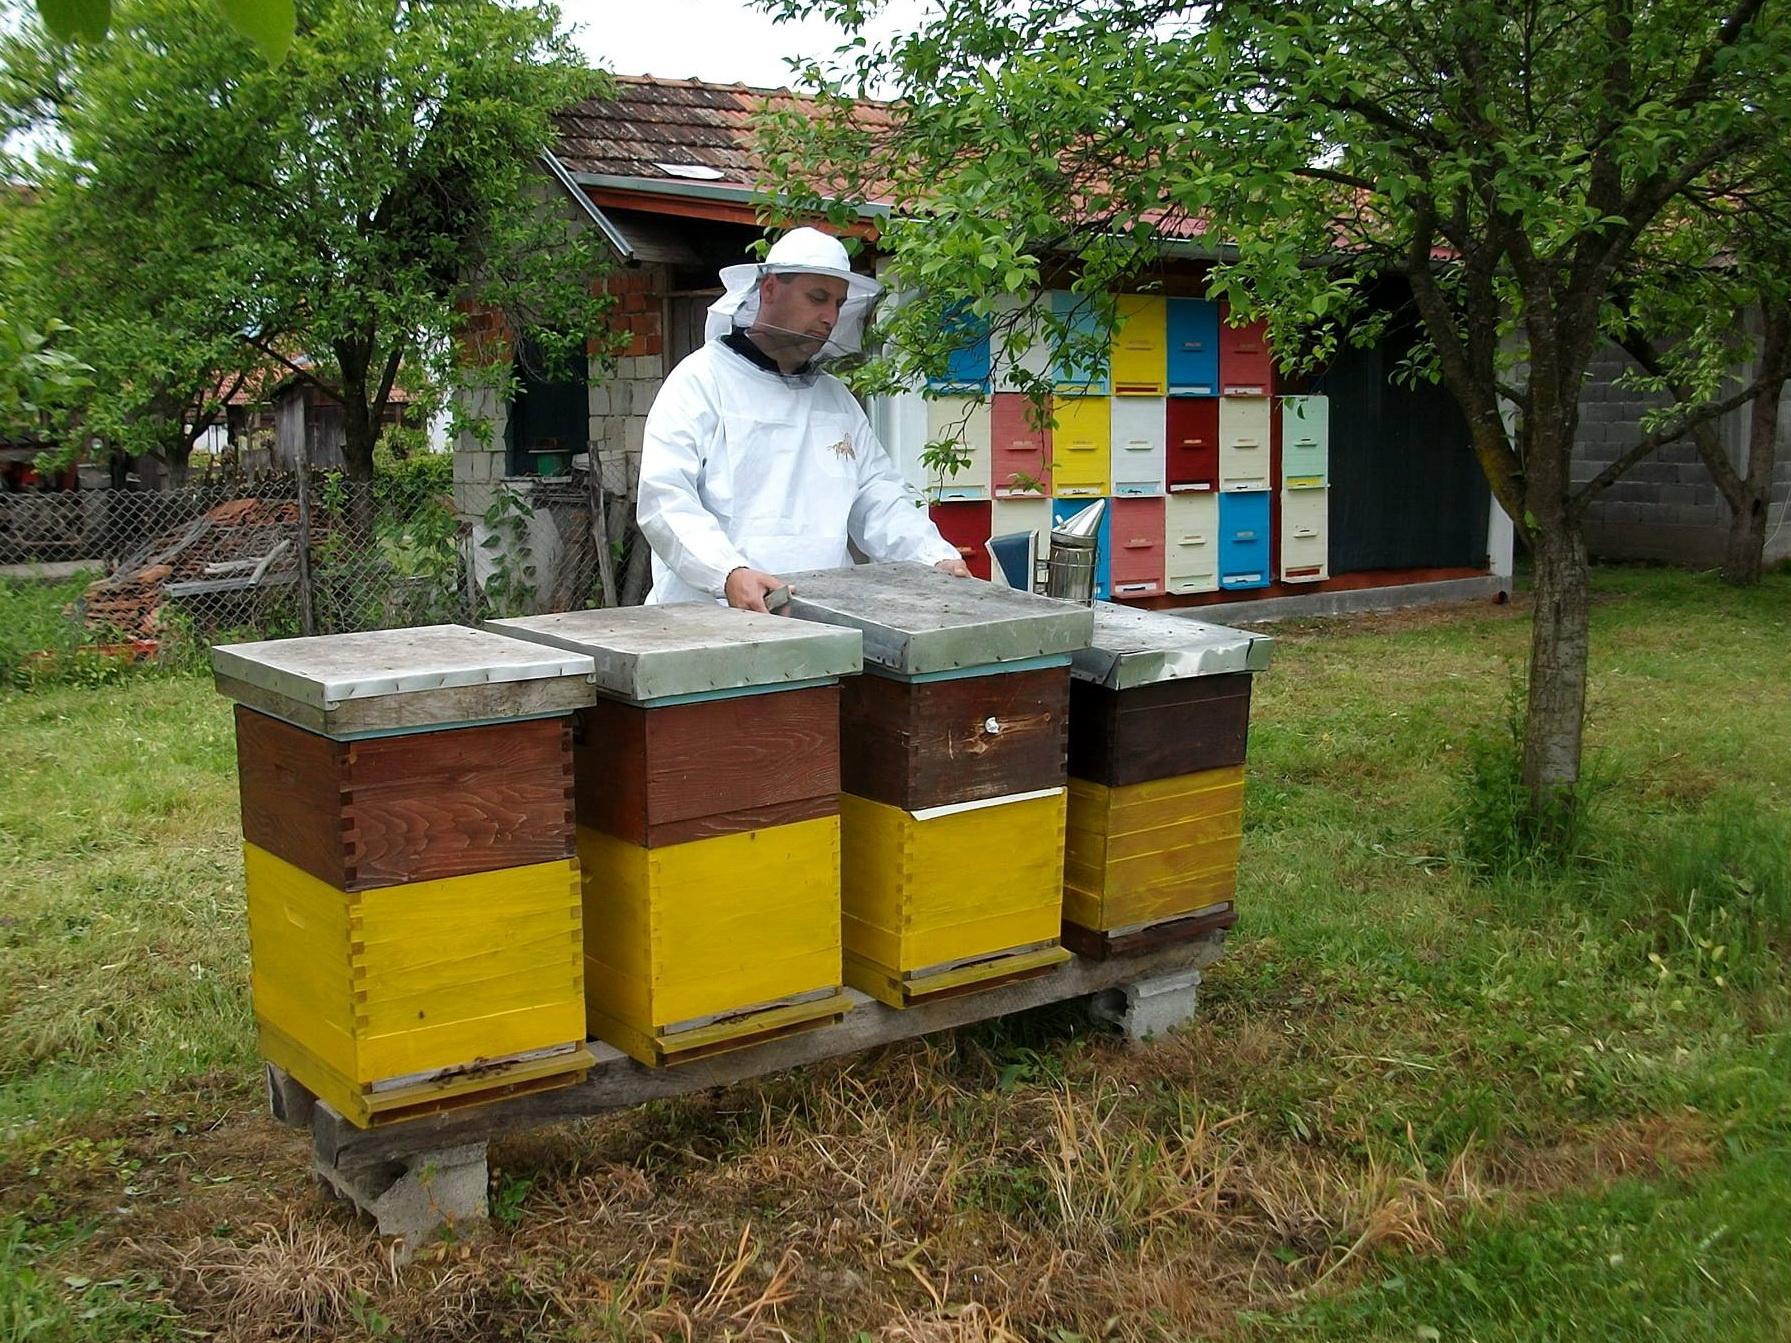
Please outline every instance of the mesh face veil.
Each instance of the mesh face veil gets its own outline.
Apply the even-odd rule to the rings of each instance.
[[[795,228],[771,247],[764,263],[724,267],[719,274],[727,292],[708,309],[705,337],[712,340],[734,331],[746,332],[772,359],[800,366],[784,376],[799,381],[810,380],[827,366],[861,355],[865,330],[884,287],[873,279],[853,272],[841,242],[812,228]],[[836,315],[831,303],[812,304],[801,281],[806,275],[844,283],[844,296]],[[764,281],[770,276],[788,277],[789,285],[779,285],[778,301],[767,303]],[[821,285],[816,292],[837,296],[837,285]]]

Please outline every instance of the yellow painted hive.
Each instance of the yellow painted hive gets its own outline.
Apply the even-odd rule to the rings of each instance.
[[[364,1127],[578,1082],[594,1063],[585,1043],[579,891],[573,832],[571,712],[594,698],[589,661],[465,627],[446,625],[219,646],[212,651],[219,689],[238,702],[235,712],[254,1011],[264,1057],[353,1123]]]
[[[828,817],[650,848],[581,825],[577,833],[583,878],[587,1003],[591,1032],[644,1063],[658,1065],[701,1057],[837,1018],[850,1006],[840,987],[840,818]]]
[[[835,1021],[852,1007],[842,985],[840,947],[839,680],[861,666],[860,635],[702,603],[564,613],[494,622],[491,628],[593,656],[601,695],[579,718],[573,750],[578,853],[581,861],[589,1033],[648,1066],[675,1065]]]
[[[255,1011],[264,1055],[354,1123],[365,1126],[564,1083],[584,1074],[592,1060],[585,1046],[579,894],[576,862],[567,860],[345,893],[250,843],[244,848]]]
[[[899,1008],[922,998],[1006,981],[1062,963],[1069,955],[1058,945],[1062,913],[1061,871],[1065,817],[1065,791],[1054,788],[1041,794],[938,807],[917,813],[849,794],[842,795],[842,896],[846,980],[853,988]]]
[[[1064,918],[1088,929],[1118,932],[1194,913],[1233,901],[1241,836],[1243,768],[1236,766],[1116,787],[1075,779],[1070,780],[1064,874]]]
[[[1064,870],[1064,941],[1080,954],[1101,958],[1211,934],[1234,924],[1252,676],[1268,666],[1270,641],[1259,636],[1182,617],[1098,604],[1092,645],[1074,658],[1069,733],[1069,797]]]

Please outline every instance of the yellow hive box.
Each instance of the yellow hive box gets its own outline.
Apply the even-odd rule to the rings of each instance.
[[[592,1064],[585,1040],[577,866],[570,859],[347,893],[252,844],[244,845],[254,1004],[264,1055],[358,1126],[373,1124],[578,1081]]]
[[[850,1007],[841,985],[840,904],[840,820],[831,816],[648,849],[588,827],[578,826],[578,847],[583,871],[587,1002],[590,1032],[646,1064],[657,1065],[705,1056],[837,1018]]]
[[[1063,789],[914,812],[842,793],[842,894],[846,979],[850,985],[896,1008],[933,994],[964,990],[1048,968],[1069,958],[1060,946],[1065,799]]]
[[[1104,933],[1186,915],[1233,898],[1241,833],[1243,767],[1239,765],[1116,787],[1070,779],[1064,877],[1064,915],[1069,922]]]

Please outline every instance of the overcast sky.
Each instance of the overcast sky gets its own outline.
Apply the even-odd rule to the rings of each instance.
[[[577,40],[594,61],[621,75],[651,74],[663,78],[694,78],[717,83],[739,82],[760,87],[775,87],[791,83],[785,58],[827,55],[843,40],[839,29],[815,19],[774,24],[768,15],[740,0],[639,0],[624,5],[611,0],[559,0],[567,23],[578,25]],[[925,8],[925,0],[889,0],[869,31],[879,38],[910,27]]]

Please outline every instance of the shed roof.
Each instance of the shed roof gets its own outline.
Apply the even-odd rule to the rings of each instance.
[[[811,108],[814,101],[787,90],[640,76],[617,76],[613,96],[589,99],[555,115],[560,135],[555,155],[576,178],[617,177],[668,183],[703,183],[716,188],[754,189],[764,165],[754,150],[753,116],[763,108]],[[888,121],[883,108],[875,103],[860,103],[861,115],[874,124]]]

